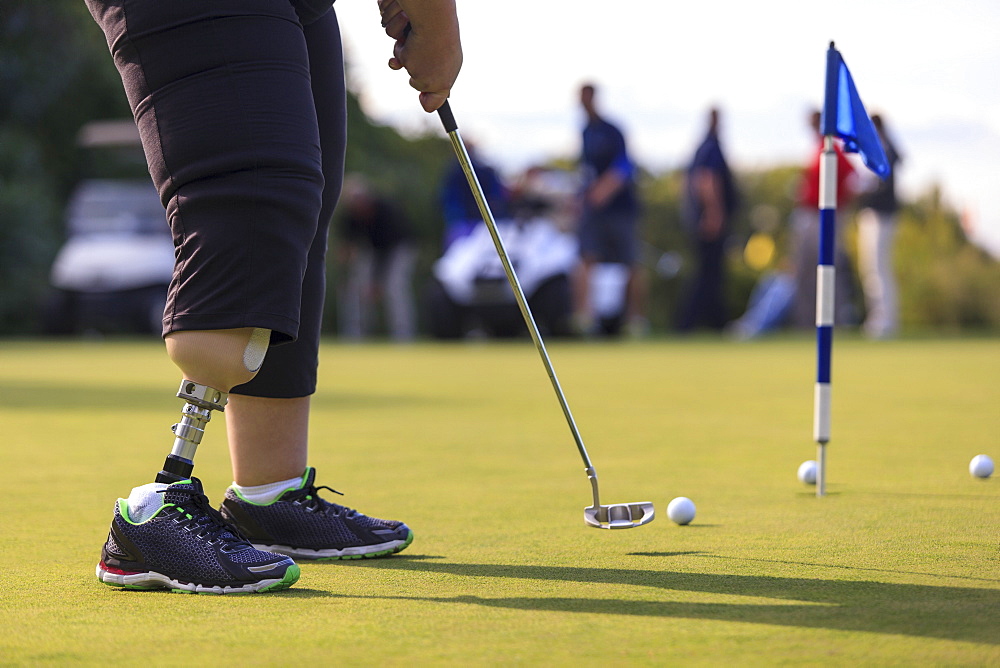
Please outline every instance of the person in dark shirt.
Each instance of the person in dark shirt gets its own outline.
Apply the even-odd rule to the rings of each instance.
[[[574,278],[575,326],[580,333],[591,334],[596,326],[590,296],[591,273],[596,263],[617,263],[628,266],[626,290],[626,322],[634,329],[643,322],[642,301],[644,290],[637,267],[638,253],[637,243],[639,207],[635,186],[635,168],[629,156],[624,135],[618,127],[604,118],[597,110],[595,85],[587,84],[581,87],[580,100],[587,119],[582,135],[582,152],[580,162],[584,182],[578,231],[580,262]]]
[[[712,108],[709,113],[709,126],[706,136],[697,149],[685,176],[684,193],[682,203],[682,220],[689,235],[697,262],[695,273],[680,304],[677,321],[678,331],[687,332],[701,325],[721,331],[728,321],[724,293],[725,269],[725,248],[730,229],[730,221],[737,204],[737,195],[733,177],[722,150],[718,135],[719,109]]]
[[[397,341],[411,341],[416,333],[416,319],[412,293],[412,276],[417,257],[417,251],[409,221],[389,200],[376,194],[365,180],[356,175],[345,180],[343,213],[340,230],[342,239],[341,255],[348,272],[347,284],[343,294],[342,331],[347,338],[360,339],[372,333],[373,306],[381,302],[384,308],[386,325],[392,338]]]
[[[874,187],[861,193],[858,199],[858,257],[860,278],[866,306],[866,316],[862,328],[866,335],[877,339],[891,338],[897,333],[899,326],[898,288],[892,264],[892,250],[896,232],[899,204],[896,193],[895,172],[902,158],[887,131],[881,114],[872,115],[873,123],[878,133],[891,168],[889,175],[884,179],[874,179]]]

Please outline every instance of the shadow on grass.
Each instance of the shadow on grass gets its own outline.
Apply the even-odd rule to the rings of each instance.
[[[1000,641],[995,613],[1000,607],[1000,589],[973,588],[816,579],[645,570],[522,565],[468,564],[394,558],[364,563],[362,567],[392,570],[444,573],[454,576],[554,581],[652,587],[668,591],[775,599],[786,602],[704,603],[685,601],[639,601],[620,598],[552,597],[486,597],[471,595],[451,597],[415,596],[347,597],[446,603],[522,610],[697,619],[926,637],[998,645]]]
[[[886,573],[916,575],[927,577],[957,580],[966,580],[991,583],[1000,583],[1000,578],[993,578],[955,575],[884,568],[872,568],[811,562],[743,557],[729,557],[697,552],[690,553],[691,554],[708,558],[733,560],[738,561],[756,561],[760,562],[847,570],[854,571],[877,572]],[[629,553],[636,556],[674,556],[669,553]]]

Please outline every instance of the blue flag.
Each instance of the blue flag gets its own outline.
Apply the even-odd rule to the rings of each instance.
[[[845,151],[858,153],[868,168],[883,179],[889,175],[891,168],[878,134],[859,96],[850,73],[841,55],[831,43],[827,56],[826,82],[822,124],[823,135],[834,135],[843,139]]]

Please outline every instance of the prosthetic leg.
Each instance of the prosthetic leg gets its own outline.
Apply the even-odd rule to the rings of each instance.
[[[175,437],[172,449],[156,478],[156,482],[169,484],[190,478],[193,468],[193,460],[213,410],[223,411],[228,401],[229,389],[252,379],[261,366],[269,344],[270,330],[261,328],[245,328],[237,330],[213,330],[176,333],[167,339],[167,352],[185,375],[176,396],[185,401],[181,421],[172,427]],[[193,376],[205,382],[189,380]],[[227,387],[226,392],[216,387]]]
[[[193,458],[204,434],[205,427],[211,418],[211,411],[216,410],[223,411],[228,399],[228,393],[187,380],[182,380],[177,396],[185,401],[180,422],[172,426],[175,438],[171,453],[167,456],[163,468],[156,476],[156,482],[168,484],[189,478],[193,470]]]

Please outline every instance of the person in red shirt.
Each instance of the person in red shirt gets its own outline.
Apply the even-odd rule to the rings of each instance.
[[[796,286],[796,295],[791,314],[792,324],[800,328],[811,328],[815,326],[816,316],[816,270],[818,261],[819,223],[820,162],[823,149],[823,136],[820,130],[821,111],[815,110],[810,113],[809,121],[816,138],[816,147],[802,173],[796,200],[796,205],[790,217],[791,239],[790,252]],[[836,281],[835,296],[835,323],[848,324],[855,320],[851,296],[852,290],[850,262],[842,249],[840,227],[838,223],[835,256]],[[837,157],[837,207],[839,212],[853,200],[856,171],[842,150],[838,140],[834,144]]]

